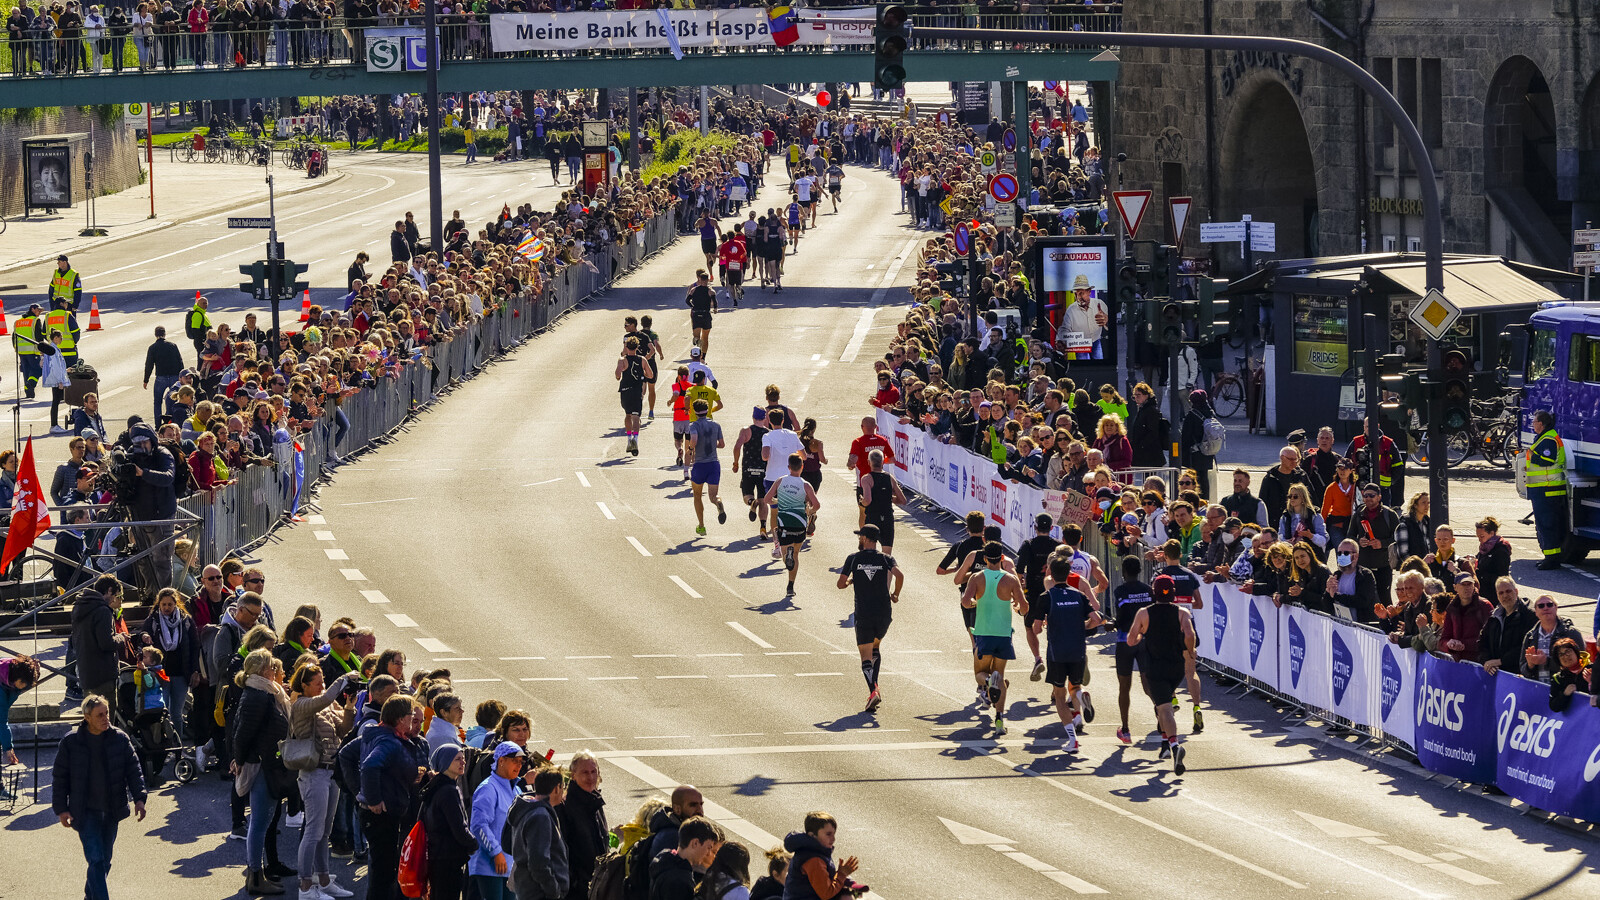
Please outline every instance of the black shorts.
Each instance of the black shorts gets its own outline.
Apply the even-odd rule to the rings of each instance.
[[[880,545],[893,547],[894,543],[894,518],[880,519],[868,515],[864,523],[874,525],[878,528]]]
[[[1025,592],[1025,596],[1028,606],[1028,610],[1024,617],[1024,624],[1031,627],[1034,622],[1045,618],[1048,612],[1048,594],[1041,591],[1040,593]]]
[[[702,313],[691,311],[691,325],[693,329],[702,330],[708,330],[712,328],[712,324],[713,316],[710,312]]]
[[[855,618],[855,632],[857,645],[869,644],[883,639],[886,635],[892,619],[892,615],[876,613],[870,616],[864,617],[858,613]]]
[[[703,253],[707,255],[715,254],[717,250],[717,242],[713,239],[706,239],[702,238],[701,244]]]
[[[975,607],[969,608],[961,605],[960,609],[962,616],[965,630],[970,634],[975,626],[975,615],[976,611]],[[964,586],[958,586],[957,593],[958,598],[964,595]]]
[[[820,491],[822,484],[822,476],[820,471],[812,471],[810,472],[802,471],[801,476],[803,480],[810,484],[814,491]]]
[[[729,269],[726,273],[726,281],[729,286],[737,286],[742,284],[743,274],[742,269]]]
[[[830,184],[829,187],[829,191],[834,195],[840,194],[842,188],[842,184]]]
[[[740,488],[742,496],[758,499],[764,497],[764,469],[745,470],[741,477]]]
[[[1161,663],[1151,665],[1148,670],[1141,670],[1144,689],[1150,700],[1158,706],[1171,703],[1175,696],[1177,688],[1184,682],[1184,668],[1182,663],[1175,664]]]
[[[804,542],[807,536],[806,528],[793,529],[779,526],[775,530],[777,541],[780,546],[798,545]]]
[[[1067,660],[1049,660],[1046,664],[1045,681],[1055,687],[1061,688],[1066,686],[1069,680],[1072,686],[1077,687],[1083,685],[1088,661],[1084,658]]]
[[[1118,642],[1115,646],[1115,664],[1116,672],[1119,677],[1131,677],[1136,666],[1138,654],[1136,648],[1128,646],[1125,642]]]
[[[642,412],[643,400],[643,391],[636,388],[620,391],[619,394],[624,414],[638,415]]]

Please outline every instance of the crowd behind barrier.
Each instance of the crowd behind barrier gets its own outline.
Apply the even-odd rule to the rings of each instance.
[[[1269,596],[1252,596],[1229,582],[1202,586],[1202,605],[1192,611],[1200,659],[1218,671],[1324,719],[1412,751],[1425,769],[1474,784],[1493,785],[1536,808],[1591,821],[1600,820],[1600,709],[1575,701],[1561,714],[1550,711],[1550,686],[1502,671],[1491,674],[1475,663],[1456,661],[1393,644],[1376,628],[1290,605],[1277,607]],[[985,512],[1013,552],[1032,536],[1034,516],[1047,511],[1060,522],[1075,521],[1072,510],[1088,511],[1089,498],[1077,493],[1049,491],[1003,478],[992,460],[931,438],[924,430],[900,423],[897,415],[877,410],[878,431],[891,441],[899,483],[957,518],[975,510]],[[1119,568],[1110,546],[1093,527],[1085,529],[1084,551],[1099,556],[1102,568],[1115,582]]]

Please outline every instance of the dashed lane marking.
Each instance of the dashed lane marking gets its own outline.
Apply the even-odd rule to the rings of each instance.
[[[679,587],[692,599],[703,599],[702,595],[684,581],[680,576],[670,574],[669,579]]]
[[[324,550],[325,554],[329,560],[338,561],[348,560],[349,558],[346,552],[341,549],[333,548],[328,548]]]
[[[607,659],[611,659],[612,657],[608,655],[575,655],[565,657],[566,660],[584,660]]]
[[[499,661],[542,661],[547,658],[540,656],[512,656],[510,657],[499,657]]]
[[[775,648],[775,646],[762,639],[740,623],[731,621],[725,623],[741,635],[745,636],[761,648],[770,650]]]
[[[639,540],[632,536],[626,536],[626,540],[644,557],[649,557],[652,555]]]
[[[365,581],[369,580],[359,569],[349,568],[347,569],[340,569],[341,574],[349,581]]]
[[[596,501],[596,505],[604,517],[609,520],[615,520],[616,517],[604,502]]]
[[[314,514],[306,517],[307,523],[313,525],[321,525],[326,524],[326,517],[320,514]]]
[[[360,592],[369,603],[380,604],[386,604],[391,602],[381,591],[375,590],[364,590]]]
[[[447,652],[451,652],[451,648],[445,644],[442,640],[435,638],[416,638],[415,641],[425,650],[432,653]]]
[[[568,681],[568,677],[526,677],[519,679],[524,682],[563,682]]]
[[[587,680],[594,681],[615,681],[638,680],[638,676],[592,676]]]
[[[583,487],[588,488],[591,486],[589,481],[583,472],[579,471],[575,473],[577,479]]]
[[[709,675],[658,675],[656,680],[699,680],[708,679]]]
[[[407,615],[395,613],[385,614],[386,618],[396,627],[406,628],[417,627],[417,623]]]
[[[335,536],[331,530],[317,530],[313,532],[314,539],[320,541],[331,541],[335,540]]]

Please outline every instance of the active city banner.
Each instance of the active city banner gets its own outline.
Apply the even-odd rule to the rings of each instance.
[[[600,49],[633,49],[677,47],[774,47],[767,12],[761,8],[737,9],[660,9],[541,13],[490,14],[491,47],[497,52]],[[875,13],[872,7],[821,10],[807,9],[799,26],[799,45],[856,45],[872,43]]]
[[[1269,598],[1252,596],[1229,584],[1214,584],[1201,591],[1202,604],[1192,611],[1200,656],[1240,673],[1274,690],[1279,689],[1278,612]]]
[[[1586,695],[1575,695],[1566,710],[1558,713],[1550,709],[1550,686],[1499,672],[1494,683],[1496,702],[1495,748],[1497,755],[1497,786],[1510,795],[1542,810],[1593,820],[1600,809],[1600,710],[1590,706]]]

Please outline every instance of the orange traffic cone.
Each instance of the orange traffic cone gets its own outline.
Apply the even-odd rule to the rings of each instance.
[[[309,322],[310,318],[311,303],[309,297],[309,289],[303,293],[303,301],[299,321],[300,323],[304,324]]]
[[[97,295],[92,295],[90,322],[88,328],[89,331],[97,331],[102,330],[98,305],[98,299]]]
[[[0,302],[0,337],[9,336],[9,331],[6,322],[3,306],[3,302]]]

